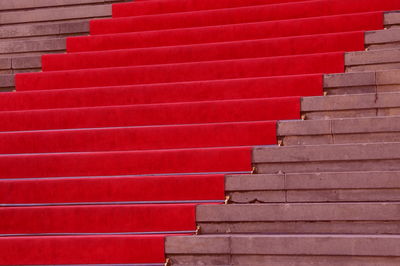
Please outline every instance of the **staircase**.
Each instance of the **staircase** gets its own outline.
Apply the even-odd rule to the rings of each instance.
[[[1,0],[0,3],[0,75],[0,91],[10,91],[15,90],[15,74],[25,72],[35,72],[41,70],[41,55],[51,53],[57,53],[64,52],[66,48],[65,40],[67,36],[80,35],[86,35],[89,31],[89,20],[95,18],[100,18],[111,17],[111,4],[118,2],[128,2],[123,0],[24,0],[11,1],[9,0]]]
[[[28,45],[29,41],[62,40],[64,47],[4,53],[10,58],[36,57],[36,66],[5,70],[14,82],[2,87],[17,91],[0,93],[0,265],[351,265],[398,265],[400,261],[400,184],[399,83],[400,1],[394,0],[316,0],[150,0],[112,4],[112,18],[91,20],[89,26],[87,18],[111,16],[110,1],[42,1],[19,6],[8,1],[0,4],[11,19],[8,27],[17,27],[22,31],[45,21],[56,34],[40,33],[25,39],[25,35],[9,41],[10,47],[17,49],[16,42]],[[90,36],[65,37],[67,32],[61,31],[65,24],[82,25],[67,33],[80,35],[90,30]],[[36,70],[41,67],[43,72],[22,73]],[[20,11],[32,16],[17,16]]]
[[[196,207],[196,221],[200,229],[201,235],[168,237],[166,241],[166,252],[173,265],[398,265],[400,261],[400,221],[400,139],[399,114],[400,102],[399,83],[399,32],[400,12],[385,13],[385,30],[367,32],[365,36],[366,51],[350,52],[345,54],[345,74],[324,74],[324,91],[327,96],[301,97],[301,120],[277,121],[277,136],[280,146],[261,146],[253,149],[252,162],[256,172],[250,175],[226,175],[225,180],[225,192],[229,197],[229,204],[215,206],[209,205]]]

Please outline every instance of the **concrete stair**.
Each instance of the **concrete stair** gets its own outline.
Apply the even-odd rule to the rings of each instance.
[[[225,179],[225,191],[228,198],[226,205],[205,205],[196,207],[196,217],[201,235],[168,237],[166,241],[166,251],[172,265],[368,265],[400,265],[400,131],[400,13],[392,12],[385,15],[386,30],[366,33],[366,51],[345,53],[346,73],[324,75],[325,96],[303,97],[301,101],[302,120],[278,121],[277,134],[280,146],[262,146],[254,148],[252,155],[254,174],[227,175]]]
[[[15,1],[1,0],[0,6],[0,91],[9,91],[14,90],[14,74],[24,72],[35,72],[41,70],[41,55],[43,54],[64,52],[66,48],[66,37],[71,36],[88,34],[89,30],[89,20],[95,18],[100,18],[111,17],[111,4],[118,2],[126,2],[129,0],[73,0],[69,1],[63,0],[37,0]]]

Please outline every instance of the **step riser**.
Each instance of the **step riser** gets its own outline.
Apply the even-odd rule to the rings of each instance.
[[[312,190],[286,190],[276,191],[272,190],[241,192],[227,192],[227,194],[230,198],[230,202],[239,204],[262,203],[292,203],[315,202],[377,202],[400,201],[400,188],[395,188],[393,189],[342,189],[344,190],[336,189]]]
[[[330,144],[336,144],[359,143],[365,143],[388,142],[400,142],[400,132],[390,132],[386,133],[374,133],[360,134],[324,135],[300,136],[294,136],[280,137],[281,142],[283,146],[300,145],[307,145]]]
[[[337,222],[333,221],[321,222],[278,222],[261,222],[221,223],[196,223],[200,226],[202,234],[251,234],[255,233],[264,234],[400,234],[400,221],[361,221],[353,222],[349,221]]]
[[[392,160],[375,160],[361,160],[347,161],[319,162],[313,162],[285,163],[258,163],[254,164],[257,169],[257,173],[262,174],[273,174],[281,172],[288,173],[296,173],[319,172],[338,172],[361,171],[395,171],[400,170],[400,159]]]
[[[167,256],[170,258],[172,264],[178,266],[209,265],[242,265],[263,266],[267,265],[282,266],[312,265],[317,266],[324,266],[329,265],[340,266],[344,265],[351,266],[357,266],[361,265],[366,266],[374,266],[379,265],[392,266],[396,266],[400,264],[400,258],[388,257],[348,256],[293,256],[271,255],[272,256],[264,255],[174,255],[176,254]]]

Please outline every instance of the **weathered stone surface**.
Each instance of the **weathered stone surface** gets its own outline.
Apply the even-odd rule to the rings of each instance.
[[[0,24],[4,25],[7,24],[11,24],[31,22],[42,22],[62,20],[73,19],[91,18],[98,17],[106,17],[111,16],[111,5],[107,4],[105,5],[79,6],[67,7],[62,7],[42,9],[36,9],[25,11],[17,11],[3,12],[0,17]]]
[[[226,176],[225,181],[225,191],[244,191],[265,190],[279,190],[284,188],[284,182],[283,175],[260,175],[230,175]]]
[[[168,256],[176,254],[200,254],[205,255],[209,250],[211,254],[216,254],[251,255],[310,255],[345,256],[376,256],[380,257],[393,256],[400,256],[400,237],[396,235],[392,236],[390,235],[221,235],[204,236],[181,236],[167,237],[166,244],[166,252]],[[215,250],[217,242],[225,245],[225,249],[221,250]],[[198,250],[196,243],[208,248]],[[221,237],[225,240],[221,243]]]
[[[256,222],[267,221],[271,222],[282,221],[375,221],[391,221],[400,220],[400,203],[306,203],[275,203],[269,204],[254,204],[250,205],[244,204],[212,205],[199,205],[196,209],[196,222]]]
[[[387,29],[389,30],[384,30],[372,31],[366,32],[365,37],[365,42],[368,47],[368,45],[377,44],[384,44],[388,43],[399,42],[400,40],[400,30],[398,29]]]
[[[93,4],[97,4],[113,2],[118,2],[118,0],[29,0],[17,1],[1,0],[0,3],[0,11],[7,10],[24,9],[35,8],[50,7],[63,6],[74,5]]]
[[[260,222],[254,221],[256,222],[234,222],[212,223],[203,222],[199,223],[204,234],[400,234],[400,221],[336,221],[299,221],[291,222],[284,221]]]
[[[324,88],[346,87],[357,86],[363,86],[374,85],[376,84],[375,77],[375,73],[373,72],[367,72],[365,73],[352,73],[330,74],[324,75]]]
[[[396,171],[400,170],[400,159],[380,160],[375,159],[373,160],[352,160],[336,161],[314,162],[303,162],[269,163],[259,163],[256,165],[258,173],[265,174],[274,174],[279,172],[292,173],[324,172],[338,172],[361,171]]]

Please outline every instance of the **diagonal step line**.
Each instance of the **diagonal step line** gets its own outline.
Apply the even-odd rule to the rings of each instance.
[[[176,201],[133,201],[99,202],[78,202],[56,203],[22,203],[10,204],[6,203],[4,204],[0,204],[0,207],[24,207],[45,206],[65,206],[88,205],[134,205],[157,204],[193,204],[197,203],[201,204],[208,203],[224,203],[226,200],[178,200]]]
[[[144,232],[122,232],[100,233],[42,233],[20,234],[0,234],[0,237],[19,237],[26,236],[24,237],[31,236],[91,236],[112,235],[159,235],[170,234],[168,235],[175,234],[192,234],[196,233],[196,230],[188,230],[184,231],[166,231]]]
[[[0,181],[14,181],[18,180],[20,181],[24,180],[29,181],[29,180],[33,181],[37,180],[68,179],[74,179],[97,178],[124,178],[147,177],[159,177],[166,176],[164,177],[173,176],[180,176],[203,175],[217,175],[240,174],[251,174],[251,171],[229,171],[225,172],[204,172],[178,173],[150,174],[130,175],[126,175],[104,176],[87,176],[65,177],[47,177],[25,178],[1,178]]]

